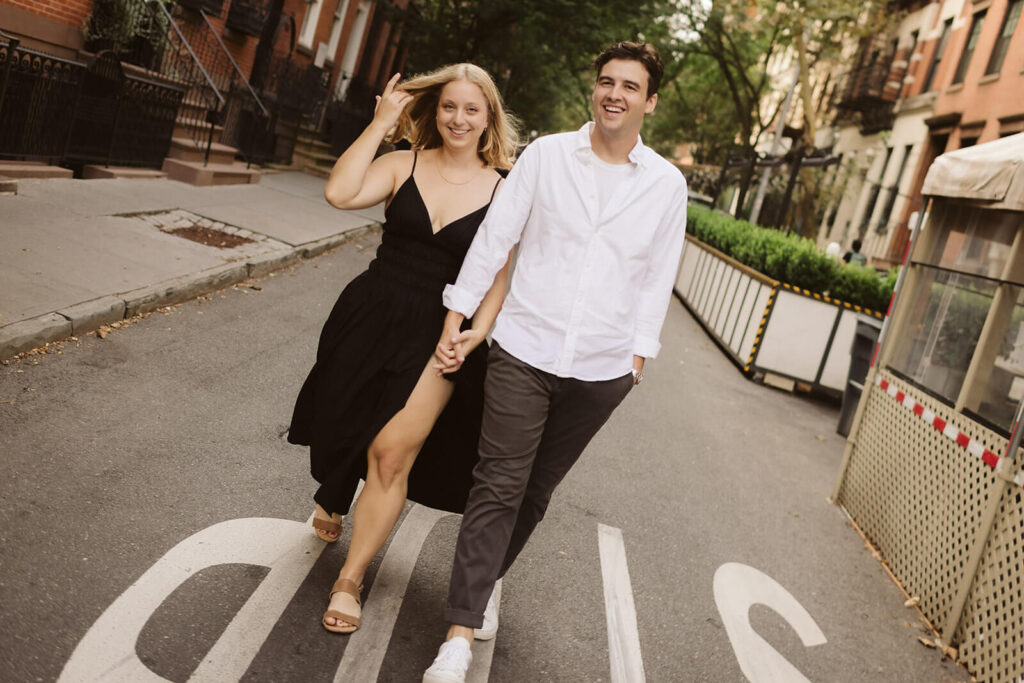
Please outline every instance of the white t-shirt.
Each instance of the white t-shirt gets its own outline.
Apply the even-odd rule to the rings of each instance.
[[[634,164],[628,162],[624,164],[611,164],[601,159],[591,150],[595,180],[597,188],[600,211],[603,215],[610,199],[614,194],[617,187],[625,181],[634,168]]]

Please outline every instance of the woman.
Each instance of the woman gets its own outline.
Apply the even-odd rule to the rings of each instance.
[[[406,497],[432,507],[462,512],[471,483],[481,414],[486,345],[481,346],[505,296],[508,263],[499,274],[473,320],[466,323],[458,339],[467,355],[462,368],[450,375],[444,356],[451,352],[436,347],[446,312],[441,299],[444,286],[455,280],[467,249],[502,179],[496,169],[509,168],[517,139],[515,126],[503,108],[496,87],[486,72],[472,64],[455,64],[397,86],[399,75],[392,77],[379,99],[372,122],[335,164],[325,190],[326,200],[339,209],[362,209],[387,201],[381,245],[371,266],[344,289],[322,330],[315,364],[298,397],[289,434],[290,442],[310,446],[312,475],[319,483],[313,525],[326,542],[335,542],[360,477],[366,482],[355,508],[351,543],[322,622],[327,630],[348,634],[358,629],[361,613],[360,591],[365,570],[384,543],[402,511]],[[390,131],[391,140],[406,138],[414,149],[373,156]]]

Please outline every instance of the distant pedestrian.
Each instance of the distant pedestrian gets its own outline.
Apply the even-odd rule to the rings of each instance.
[[[843,254],[842,259],[845,263],[849,263],[863,266],[866,265],[867,261],[866,257],[860,252],[862,245],[861,239],[854,239],[851,246],[851,250],[849,250]]]
[[[465,364],[443,374],[431,366],[446,314],[441,291],[456,278],[465,254],[503,178],[496,170],[510,167],[518,135],[489,74],[473,64],[455,64],[399,84],[399,75],[392,76],[378,102],[372,122],[335,164],[325,190],[326,200],[339,209],[362,209],[386,202],[384,232],[374,261],[340,295],[321,333],[315,364],[298,395],[289,433],[289,442],[310,446],[312,476],[319,482],[313,524],[319,537],[328,542],[337,540],[360,477],[366,482],[355,508],[351,542],[322,623],[330,631],[349,633],[360,627],[362,577],[399,518],[407,497],[433,507],[462,513],[471,483],[481,416],[486,354],[485,339],[505,296],[508,273],[507,261],[493,272],[476,315],[454,332],[467,351]],[[409,139],[413,149],[373,157],[390,131],[390,139]]]
[[[654,111],[663,64],[653,44],[620,42],[595,59],[596,79],[592,95],[594,120],[577,131],[541,137],[524,150],[474,240],[455,284],[445,288],[445,303],[449,310],[440,344],[447,366],[457,366],[467,356],[456,336],[464,318],[476,314],[511,247],[520,244],[510,291],[496,322],[486,379],[484,419],[480,441],[480,460],[458,537],[445,617],[450,624],[446,641],[423,678],[424,683],[463,681],[472,657],[470,644],[481,627],[491,636],[498,626],[493,587],[514,562],[545,513],[553,491],[631,388],[641,381],[645,358],[656,357],[685,235],[686,181],[676,168],[642,143],[639,134],[645,115]]]

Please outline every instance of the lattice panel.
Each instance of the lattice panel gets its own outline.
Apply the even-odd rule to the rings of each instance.
[[[1024,681],[1024,493],[1020,486],[1010,485],[1002,499],[1000,507],[965,608],[954,642],[959,643],[960,660],[980,682]]]
[[[969,549],[979,531],[986,496],[996,477],[988,466],[876,386],[865,387],[865,412],[838,498],[882,554],[890,568],[910,595],[920,597],[920,608],[937,627],[946,619],[959,586],[963,583]],[[998,454],[1006,441],[884,371],[881,375],[915,400]]]

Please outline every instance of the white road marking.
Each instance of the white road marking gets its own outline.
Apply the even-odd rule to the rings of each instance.
[[[334,678],[335,683],[354,681],[376,681],[415,564],[424,542],[438,520],[449,514],[414,504],[397,530],[373,582],[371,598],[364,605],[360,629],[352,634]]]
[[[776,612],[794,629],[806,647],[821,645],[828,641],[810,614],[786,589],[773,579],[755,568],[738,563],[725,563],[716,571],[713,582],[715,601],[742,672],[751,683],[810,683],[808,679],[752,628],[749,619],[749,608],[755,604],[762,604]]]
[[[639,683],[645,681],[645,677],[636,619],[636,615],[622,534],[620,529],[598,524],[599,547],[603,580],[611,675],[611,683]]]
[[[138,683],[164,680],[140,661],[135,651],[136,642],[144,626],[163,601],[188,578],[205,568],[223,564],[247,564],[268,567],[269,572],[197,668],[189,681],[226,681],[240,679],[325,546],[311,532],[306,524],[290,520],[267,518],[242,518],[219,523],[200,531],[179,543],[162,557],[104,611],[80,642],[62,671],[59,682],[76,683],[91,681]]]

